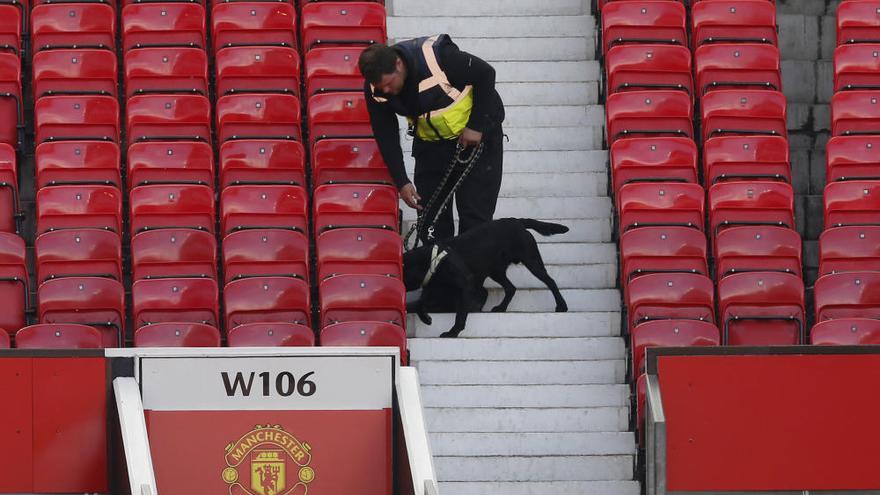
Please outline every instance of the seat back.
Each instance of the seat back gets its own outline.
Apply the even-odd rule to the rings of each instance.
[[[303,51],[307,52],[317,46],[339,46],[351,45],[366,46],[376,43],[384,43],[386,39],[386,13],[383,5],[375,2],[352,1],[323,3],[319,2],[309,2],[302,6],[302,29]]]
[[[713,184],[708,190],[710,228],[713,240],[722,229],[738,226],[775,226],[791,229],[797,228],[794,222],[794,193],[792,187],[787,183],[767,181],[736,181]]]
[[[612,143],[621,138],[652,136],[693,137],[693,107],[690,96],[680,91],[658,90],[654,91],[637,91],[617,93],[609,95],[606,102],[606,111],[608,142]]]
[[[223,189],[220,200],[221,216],[221,231],[225,234],[241,230],[275,228],[307,232],[308,220],[306,206],[308,195],[303,187],[291,185],[244,185],[242,186],[230,186]]]
[[[832,136],[874,135],[878,133],[877,129],[880,124],[880,91],[866,90],[854,90],[834,93],[831,103]]]
[[[243,324],[252,323],[293,323],[308,326],[310,319],[310,291],[308,283],[301,279],[293,277],[274,276],[270,277],[256,277],[239,279],[225,284],[224,295],[226,328],[231,329]]]
[[[76,323],[94,327],[101,332],[101,347],[117,347],[123,345],[125,314],[125,289],[120,281],[99,277],[65,277],[45,281],[39,285],[37,292],[39,323]]]
[[[306,53],[304,58],[306,85],[305,97],[307,98],[319,92],[334,91],[355,91],[362,90],[364,86],[364,80],[358,68],[358,59],[363,48],[356,46],[341,46],[337,47],[319,47],[311,49]]]
[[[709,276],[706,237],[701,231],[692,228],[669,226],[659,226],[657,227],[643,227],[630,230],[622,234],[620,238],[621,268],[621,286],[625,288],[632,279],[645,274],[678,272],[699,274]]]
[[[174,46],[206,49],[206,19],[204,7],[196,2],[171,2],[151,3],[145,2],[126,5],[122,10],[123,50],[127,51],[137,48],[164,47]]]
[[[735,90],[721,90],[711,91],[703,96],[701,101],[702,109],[702,137],[704,141],[717,136],[738,135],[777,136],[787,137],[787,105],[785,96],[780,91],[749,89],[739,89]]]
[[[127,156],[128,166],[128,187],[134,187],[152,184],[165,184],[172,183],[205,185],[213,190],[215,172],[214,167],[213,150],[209,142],[189,141],[161,141],[157,142],[143,142],[131,144],[128,148]]]
[[[610,155],[614,192],[627,183],[645,181],[652,182],[661,181],[698,183],[697,160],[697,149],[693,140],[689,138],[660,137],[619,139],[611,145]]]
[[[329,229],[348,227],[367,227],[398,231],[399,220],[398,193],[395,187],[387,185],[367,184],[325,184],[315,189],[314,193],[313,214],[315,234],[317,235]]]
[[[641,43],[660,43],[687,46],[688,40],[686,22],[686,10],[680,2],[653,1],[642,2],[610,2],[602,8],[602,29],[604,42],[603,51],[607,52],[611,47],[622,44]]]
[[[330,138],[320,140],[312,147],[313,187],[329,183],[370,183],[393,184],[393,180],[381,154],[375,140],[371,138]]]
[[[342,92],[317,94],[310,97],[308,101],[308,118],[311,146],[323,139],[332,138],[358,138],[362,139],[372,137],[372,129],[363,90],[359,92]]]
[[[239,231],[227,234],[222,243],[225,280],[226,284],[236,279],[260,276],[297,276],[304,280],[309,280],[309,252],[308,237],[302,232],[279,229],[253,229]]]
[[[681,319],[715,322],[714,299],[714,285],[711,279],[704,275],[688,273],[655,273],[637,277],[629,282],[626,305],[629,309],[629,321],[631,330],[639,325],[652,320]]]
[[[0,333],[13,333],[26,324],[25,314],[29,307],[30,294],[28,272],[26,261],[26,248],[24,240],[20,237],[11,233],[0,232],[0,297],[4,302],[4,310],[0,315]]]
[[[722,331],[722,341],[727,345],[751,345],[756,346],[779,345],[797,345],[805,342],[806,331],[805,327],[804,290],[802,278],[791,273],[773,272],[748,272],[732,274],[719,280],[718,287],[719,320]]]
[[[880,226],[844,226],[825,229],[821,234],[819,240],[819,276],[831,273],[853,271],[880,271]]]
[[[406,333],[402,327],[386,322],[364,321],[349,321],[324,326],[320,332],[320,342],[322,346],[366,346],[395,347],[399,349],[401,366],[409,366]]]
[[[75,46],[81,48],[99,48],[109,50],[115,50],[116,12],[109,5],[97,3],[61,3],[59,4],[40,4],[33,7],[30,12],[32,48],[34,53],[51,48],[70,48]]]
[[[339,274],[373,274],[393,276],[401,280],[403,276],[402,259],[403,246],[400,235],[394,231],[368,228],[343,228],[325,231],[316,238],[318,281]]]
[[[68,229],[46,232],[38,236],[35,241],[36,272],[38,284],[50,279],[71,276],[89,276],[110,278],[122,282],[122,249],[119,234],[111,231],[86,228],[88,229]]]
[[[226,47],[255,45],[276,46],[296,48],[296,12],[292,3],[282,2],[219,2],[212,7],[212,24],[213,44],[215,53]]]
[[[46,96],[38,99],[34,106],[35,131],[37,144],[47,141],[75,140],[80,141],[87,140],[119,142],[119,106],[116,97],[91,95],[83,96]]]
[[[102,49],[54,49],[37,52],[33,57],[33,93],[35,98],[53,94],[98,94],[117,97],[117,60],[114,51]]]
[[[652,90],[659,89],[683,91],[693,96],[694,92],[690,51],[686,46],[658,44],[617,45],[607,52],[605,59],[608,92],[612,93],[637,90]]]
[[[818,278],[814,286],[815,308],[815,320],[817,324],[830,319],[851,318],[865,318],[880,319],[880,272],[864,271],[855,271],[823,275]]]
[[[826,145],[826,181],[828,182],[867,178],[867,179],[880,177],[880,136],[866,136],[836,136],[831,138]]]
[[[179,47],[165,47],[143,48],[127,51],[124,56],[124,79],[126,96],[130,97],[141,94],[186,93],[208,96],[208,64],[206,52],[202,48]]]
[[[121,234],[122,222],[122,198],[119,190],[113,186],[97,185],[62,185],[40,188],[36,193],[37,235],[53,230],[76,228],[93,228],[102,229]]]
[[[835,182],[827,184],[824,191],[825,228],[837,227],[851,225],[880,225],[880,196],[880,180],[853,180],[855,181]]]
[[[16,347],[22,349],[95,349],[104,347],[102,340],[101,333],[93,327],[77,324],[37,324],[22,328],[16,334],[15,339]]]
[[[165,228],[180,228],[202,230],[210,233],[214,232],[215,220],[214,192],[206,185],[168,184],[166,185],[146,185],[133,188],[130,193],[130,228],[132,238],[142,231]]]
[[[692,41],[694,48],[707,43],[731,42],[744,43],[762,43],[778,46],[778,39],[776,21],[776,10],[774,2],[769,2],[765,0],[725,0],[696,2],[691,10],[692,30]]]
[[[282,93],[294,95],[299,94],[300,80],[300,59],[296,49],[288,47],[266,46],[238,46],[221,50],[216,54],[217,94],[223,96],[235,93]]]
[[[205,231],[183,228],[163,228],[138,233],[131,240],[131,251],[133,279],[173,277],[206,277],[217,279],[217,245],[213,234]]]
[[[797,231],[789,228],[760,225],[752,226],[731,227],[720,232],[716,239],[716,275],[718,279],[736,273],[758,271],[777,271],[802,276],[802,240]]]
[[[215,327],[198,323],[176,322],[169,323],[159,323],[143,326],[137,329],[134,335],[134,347],[220,347],[220,333]]]
[[[251,139],[301,140],[301,125],[300,102],[297,97],[289,94],[231,94],[218,98],[216,108],[218,127],[218,141],[222,143],[228,140]]]
[[[292,183],[305,186],[305,154],[303,146],[300,142],[289,140],[272,140],[246,139],[248,140],[227,141],[220,146],[219,154],[220,158],[220,181],[221,187],[251,183]]]
[[[703,45],[697,48],[694,54],[697,90],[699,95],[718,89],[749,88],[782,91],[782,83],[780,67],[780,54],[777,47],[769,44],[747,43],[722,43]]]
[[[650,347],[681,347],[704,346],[718,346],[721,342],[719,329],[713,324],[705,321],[685,320],[657,320],[643,323],[634,329],[631,334],[632,370],[634,380],[645,371],[645,350]]]
[[[836,48],[833,55],[834,73],[834,91],[865,90],[880,90],[880,43],[861,43],[850,45],[841,45]]]
[[[182,140],[193,141],[210,142],[211,130],[211,104],[206,96],[192,94],[146,94],[134,96],[128,99],[126,110],[126,122],[129,142]]]
[[[38,145],[35,153],[36,185],[38,189],[47,186],[90,183],[110,185],[121,188],[120,157],[119,145],[113,142],[91,141],[67,141],[65,142],[45,142]]]
[[[270,347],[293,346],[315,346],[315,337],[313,332],[308,326],[291,323],[250,323],[240,325],[227,330],[227,346],[232,347]]]
[[[837,44],[839,45],[855,43],[876,42],[880,39],[880,18],[877,11],[880,7],[880,2],[874,1],[847,1],[840,4],[836,13],[836,24]]]
[[[705,194],[701,185],[689,183],[630,183],[621,187],[617,198],[619,217],[619,227],[621,235],[628,230],[647,226],[680,226],[703,231],[705,208]]]
[[[835,320],[826,320],[815,325],[811,331],[811,344],[816,345],[880,345],[880,320],[867,318],[842,318]]]
[[[204,324],[217,327],[220,322],[218,305],[219,293],[216,281],[210,278],[163,278],[159,279],[142,279],[134,281],[132,285],[132,296],[134,324],[136,329],[148,325],[165,322],[174,323],[190,322]]]
[[[703,144],[703,168],[706,185],[729,180],[779,180],[791,183],[791,170],[788,139],[781,136],[723,136],[710,139]]]
[[[405,326],[405,288],[400,279],[379,275],[339,275],[320,281],[319,288],[321,323],[322,328],[334,323],[353,321],[369,321],[390,322],[401,327]]]

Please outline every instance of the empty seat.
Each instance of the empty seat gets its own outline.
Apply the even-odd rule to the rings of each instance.
[[[719,325],[722,329],[722,341],[727,345],[750,345],[755,346],[778,345],[797,345],[805,342],[804,295],[803,281],[800,277],[789,273],[773,272],[749,272],[733,274],[723,278],[718,283]]]
[[[22,328],[16,333],[15,338],[16,347],[22,349],[93,349],[105,347],[102,341],[101,333],[93,327],[79,324],[37,324]]]
[[[32,24],[31,31],[33,52],[54,48],[98,48],[114,51],[116,30],[115,26],[116,12],[109,5],[97,3],[60,3],[58,4],[40,4],[33,7],[30,14]]]
[[[399,218],[398,193],[395,187],[387,185],[362,184],[325,184],[315,189],[313,206],[314,210],[313,219],[315,233],[319,234],[330,229],[349,227],[362,227],[381,228],[398,232]]]
[[[399,348],[400,365],[405,367],[409,365],[406,334],[403,328],[393,323],[369,321],[348,321],[334,324],[323,327],[320,332],[320,342],[322,346],[364,346],[395,347]]]
[[[227,346],[232,347],[269,347],[292,346],[315,346],[315,339],[313,331],[308,327],[300,324],[275,322],[276,323],[257,323],[243,324],[227,330]]]
[[[297,277],[273,276],[269,277],[255,277],[236,280],[225,285],[224,298],[226,321],[226,328],[231,329],[243,324],[252,323],[294,323],[308,326],[310,319],[310,291],[308,283]]]
[[[9,334],[4,330],[3,330],[1,331],[0,332],[0,349],[9,349],[11,345]]]
[[[372,129],[363,91],[359,92],[344,92],[316,94],[308,99],[308,120],[311,146],[323,139],[336,137],[355,138],[367,138],[372,137]]]
[[[26,263],[26,249],[24,240],[15,234],[7,233],[0,233],[0,297],[5,301],[4,310],[0,315],[0,333],[8,332],[13,333],[25,325],[25,313],[30,307],[29,300],[30,296],[28,280],[28,271]]]
[[[101,347],[122,347],[125,318],[125,289],[120,281],[101,277],[65,277],[45,281],[39,285],[37,292],[39,323],[76,323],[96,327],[101,333]]]
[[[151,184],[185,183],[205,185],[213,189],[215,172],[212,147],[208,142],[186,141],[166,141],[162,142],[147,142],[135,143],[129,146],[127,155],[128,167],[128,187],[134,187]]]
[[[134,336],[134,347],[220,347],[220,333],[215,327],[199,323],[177,322],[168,323],[159,323],[143,326],[136,330]]]
[[[606,104],[607,133],[609,142],[612,143],[618,139],[629,137],[658,136],[693,137],[693,107],[690,96],[680,91],[656,90],[654,91],[635,91],[612,94],[608,96]]]
[[[308,239],[303,232],[271,228],[246,230],[230,233],[224,238],[222,243],[225,283],[240,278],[263,276],[297,276],[305,280],[309,280],[309,248]]]
[[[128,99],[126,110],[128,138],[129,142],[181,140],[211,142],[211,104],[207,97],[193,94],[181,95],[162,95],[137,95]]]
[[[394,231],[366,228],[344,228],[329,230],[319,235],[316,240],[318,281],[328,277],[341,274],[371,274],[388,275],[402,279],[402,256],[403,248],[400,235]]]
[[[679,226],[703,230],[705,210],[705,191],[700,185],[689,183],[631,183],[621,187],[617,196],[617,201],[619,216],[619,227],[621,235],[628,230],[646,226]]]
[[[708,194],[710,227],[713,240],[721,230],[737,226],[776,226],[791,229],[795,229],[794,216],[794,193],[792,187],[787,183],[764,181],[738,181],[718,183],[709,188]]]
[[[34,245],[35,249],[37,282],[41,283],[52,278],[75,276],[89,276],[109,278],[122,281],[122,250],[120,238],[117,233],[98,229],[71,229],[43,233],[36,238]]]
[[[780,53],[775,45],[748,43],[725,43],[699,46],[695,51],[694,60],[698,96],[717,89],[752,88],[782,91],[782,84],[780,68]]]
[[[819,276],[831,273],[851,271],[880,271],[880,225],[875,226],[849,226],[829,228],[822,232],[819,239]]]
[[[24,107],[21,77],[21,61],[17,54],[0,52],[0,143],[5,144],[19,148],[24,138]]]
[[[658,320],[644,323],[633,329],[631,336],[632,368],[634,379],[645,372],[645,350],[649,347],[680,347],[703,346],[716,346],[721,344],[720,332],[714,324],[705,321],[683,320]]]
[[[303,145],[299,142],[290,140],[277,140],[245,139],[247,140],[228,141],[222,144],[219,151],[220,167],[220,186],[266,183],[292,183],[305,186],[305,154]]]
[[[22,33],[24,29],[23,19],[25,6],[19,2],[0,5],[0,50],[8,52],[12,54],[19,55],[22,49]]]
[[[629,284],[626,303],[629,310],[629,320],[631,329],[642,323],[654,320],[681,319],[715,322],[714,311],[714,285],[711,279],[704,275],[689,273],[653,273],[634,278]]]
[[[271,46],[237,46],[219,51],[216,56],[217,95],[222,96],[235,93],[282,93],[294,95],[299,94],[300,78],[300,57],[294,48]]]
[[[880,44],[874,43],[843,45],[836,48],[834,52],[834,91],[865,90],[880,90]]]
[[[679,45],[645,44],[643,45],[632,45],[616,46],[609,50],[605,58],[605,65],[608,93],[636,90],[659,89],[685,91],[690,95],[694,94],[691,60],[691,52],[687,47]]]
[[[880,177],[880,135],[876,136],[836,136],[831,138],[826,145],[826,181],[828,182],[858,179],[863,178],[867,179]]]
[[[880,180],[853,180],[855,181],[835,182],[827,184],[824,191],[824,222],[825,228],[837,227],[851,225],[880,225]]]
[[[301,140],[301,119],[299,98],[288,94],[232,94],[218,98],[216,108],[218,141],[222,143],[228,140],[251,139]]]
[[[632,138],[617,140],[611,145],[610,156],[614,191],[616,192],[624,185],[631,182],[654,182],[659,181],[698,183],[697,158],[697,146],[691,138],[660,137],[647,137],[645,138]]]
[[[862,90],[836,92],[833,96],[831,103],[832,136],[872,135],[877,133],[880,126],[880,91]]]
[[[134,281],[132,285],[132,296],[134,324],[136,329],[146,325],[165,322],[179,323],[184,322],[201,323],[217,327],[219,323],[218,308],[219,291],[216,281],[210,278],[164,278],[160,279],[142,279]]]
[[[787,136],[787,124],[786,97],[779,91],[744,89],[746,90],[718,90],[707,93],[702,99],[702,135],[704,141],[717,136],[736,135]]]
[[[223,188],[220,201],[221,217],[221,231],[225,234],[241,230],[275,228],[306,232],[308,220],[306,206],[308,195],[303,187],[292,185],[243,185]]]
[[[262,45],[296,48],[296,10],[290,2],[247,2],[219,2],[212,7],[212,24],[213,44],[215,53],[224,47]]]
[[[307,51],[317,46],[364,45],[386,42],[386,13],[383,5],[373,2],[362,2],[348,1],[346,2],[308,2],[301,7],[303,51]]]
[[[119,142],[119,106],[116,97],[96,95],[65,95],[61,96],[48,96],[41,98],[35,103],[34,110],[35,131],[37,144],[47,141],[72,140],[95,140]]]
[[[370,138],[329,138],[318,141],[312,148],[312,174],[313,186],[329,183],[369,183],[394,184],[391,176],[374,139]]]
[[[797,231],[789,228],[762,225],[734,227],[723,230],[716,236],[716,273],[718,279],[735,273],[757,271],[775,271],[791,273],[799,277],[802,275],[802,241]]]
[[[691,228],[662,226],[660,227],[645,227],[631,230],[622,234],[620,238],[621,268],[621,286],[625,288],[631,280],[639,276],[654,273],[668,273],[673,272],[694,273],[709,276],[706,237],[701,231]]]
[[[164,46],[206,48],[206,24],[204,7],[197,2],[165,2],[155,3],[145,2],[126,5],[122,11],[123,50],[127,51],[136,48]]]
[[[686,10],[680,2],[658,1],[618,1],[607,4],[602,10],[602,30],[604,42],[603,51],[607,52],[611,47],[622,44],[635,43],[656,43],[671,44],[687,46]]]
[[[855,271],[823,275],[818,278],[814,286],[815,306],[815,322],[818,324],[824,321],[843,318],[865,318],[880,319],[880,272],[868,271]]]
[[[327,47],[313,48],[306,53],[304,59],[306,86],[306,97],[319,93],[329,91],[355,91],[362,90],[364,86],[364,80],[358,67],[358,59],[363,48],[358,46],[350,47],[342,46],[338,47]]]
[[[0,232],[4,232],[19,233],[18,222],[20,216],[19,209],[19,201],[18,180],[16,152],[10,144],[0,143]]]
[[[35,153],[36,187],[41,188],[47,186],[70,184],[103,184],[121,187],[120,160],[120,152],[118,144],[113,142],[91,141],[68,141],[66,142],[45,142],[38,145]]]
[[[183,228],[167,228],[142,232],[131,238],[131,251],[133,279],[173,277],[204,277],[217,278],[217,249],[215,237],[209,232]]]
[[[37,235],[53,230],[77,228],[98,228],[121,234],[122,222],[122,197],[120,191],[115,187],[103,185],[62,185],[40,188],[36,195]]]
[[[842,318],[835,320],[829,320],[818,323],[811,329],[811,344],[816,345],[880,345],[880,320],[867,318]]]
[[[703,154],[705,183],[709,185],[726,180],[780,180],[791,183],[791,171],[788,140],[781,136],[722,136],[710,139],[704,143]]]
[[[849,0],[841,3],[837,8],[836,17],[837,23],[836,27],[837,41],[838,45],[855,43],[880,42],[880,2],[873,0]]]
[[[139,94],[162,93],[190,93],[208,96],[208,64],[206,52],[201,48],[178,47],[157,47],[155,48],[144,48],[127,51],[124,56],[124,79],[126,96],[130,97]]]
[[[100,94],[117,97],[117,60],[114,51],[99,49],[54,49],[35,53],[33,57],[33,90],[34,98],[55,94]]]
[[[402,327],[405,325],[405,288],[400,279],[379,275],[338,275],[321,281],[319,285],[321,328],[334,323],[353,321],[370,321],[389,322]]]
[[[215,218],[214,193],[209,187],[202,185],[172,184],[168,185],[148,185],[136,187],[131,190],[129,202],[130,208],[130,229],[132,238],[138,233],[143,231],[170,227],[202,230],[210,233],[214,232]]]
[[[724,0],[696,2],[691,10],[692,28],[692,44],[696,47],[706,43],[733,42],[748,43],[765,43],[778,46],[775,3],[764,0]]]

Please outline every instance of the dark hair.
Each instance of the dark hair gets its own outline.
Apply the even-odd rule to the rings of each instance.
[[[361,53],[358,63],[360,71],[368,83],[373,84],[379,83],[384,75],[393,73],[396,69],[396,62],[398,58],[397,52],[392,48],[384,44],[373,44],[368,47]]]

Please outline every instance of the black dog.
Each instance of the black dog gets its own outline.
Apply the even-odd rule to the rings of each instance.
[[[507,269],[511,263],[521,263],[551,290],[556,302],[555,312],[565,312],[568,308],[555,282],[547,272],[534,237],[527,229],[531,229],[545,236],[568,232],[567,226],[529,219],[504,218],[488,222],[457,237],[422,246],[405,253],[403,258],[405,286],[408,292],[423,287],[422,296],[413,308],[424,323],[431,325],[429,313],[431,301],[453,299],[456,314],[455,323],[449,331],[443,333],[440,337],[457,337],[464,328],[468,312],[480,310],[486,294],[483,284],[486,278],[490,278],[500,284],[504,290],[504,297],[500,304],[492,308],[492,312],[505,312],[517,289],[506,276]]]

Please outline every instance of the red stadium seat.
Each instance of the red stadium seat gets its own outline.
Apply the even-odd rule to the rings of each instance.
[[[279,229],[254,229],[235,232],[227,235],[222,242],[224,272],[226,284],[236,279],[257,276],[298,276],[304,280],[309,280],[309,244],[305,233]]]
[[[299,98],[288,94],[234,94],[218,97],[216,110],[218,126],[218,140],[221,144],[227,140],[250,139],[301,140],[301,119]]]
[[[312,173],[313,187],[323,184],[332,183],[370,183],[393,184],[393,180],[379,151],[377,143],[372,138],[364,139],[329,138],[318,141],[312,148]]]
[[[688,138],[661,137],[657,138],[632,138],[617,140],[611,146],[610,155],[614,192],[627,183],[645,181],[652,182],[661,181],[698,183],[697,158],[697,149],[693,140]]]
[[[239,46],[255,46],[260,45],[296,48],[296,11],[292,4],[285,2],[246,2],[219,2],[212,7],[212,22],[213,44],[215,53],[224,47]]]
[[[213,189],[214,185],[214,172],[213,151],[210,144],[206,142],[186,141],[177,142],[173,141],[163,142],[144,142],[132,144],[128,149],[128,187],[134,187],[151,184],[184,183],[205,185]]]
[[[682,319],[703,321],[714,323],[714,285],[711,279],[704,275],[688,273],[655,273],[637,277],[630,281],[627,293],[627,303],[631,331],[640,324],[654,320]]]
[[[825,214],[824,225],[826,229],[833,227],[867,225],[880,225],[880,180],[861,180],[857,181],[835,182],[826,185],[824,192],[824,210]]]
[[[72,276],[89,276],[109,278],[122,281],[122,249],[119,234],[99,229],[71,229],[43,233],[36,238],[34,245],[35,249],[37,282],[41,283],[49,279]]]
[[[118,188],[122,186],[120,171],[120,153],[119,146],[112,142],[90,141],[68,141],[66,142],[45,142],[37,145],[35,155],[36,179],[36,187],[41,188],[47,186],[90,183],[111,185]]]
[[[232,347],[270,347],[293,346],[315,346],[315,337],[313,332],[308,326],[291,323],[252,323],[240,325],[227,330],[227,346]]]
[[[645,350],[649,347],[680,347],[703,346],[716,346],[721,344],[720,332],[714,324],[705,321],[683,320],[657,320],[644,323],[633,329],[631,334],[632,370],[634,380],[645,371]]]
[[[4,310],[0,315],[0,333],[8,332],[12,333],[25,325],[25,313],[30,307],[29,300],[30,296],[28,280],[28,271],[26,261],[26,249],[24,240],[15,234],[7,233],[0,233],[0,297],[5,301]]]
[[[386,12],[384,6],[378,3],[348,1],[350,2],[312,2],[304,4],[301,9],[302,19],[302,31],[303,51],[306,52],[317,46],[362,45],[368,45],[376,43],[384,43],[386,39]]]
[[[395,187],[387,185],[359,184],[326,184],[314,189],[313,216],[314,230],[316,235],[330,229],[349,227],[364,227],[381,228],[397,232],[399,223],[398,193]]]
[[[764,181],[739,181],[719,183],[712,186],[708,190],[709,215],[712,239],[716,237],[721,230],[738,226],[776,226],[791,229],[795,229],[794,216],[794,193],[792,187],[787,183]]]
[[[686,10],[680,2],[660,1],[616,1],[606,5],[602,10],[602,30],[604,42],[603,52],[607,52],[611,47],[622,44],[637,43],[660,43],[687,46]]]
[[[217,327],[219,323],[219,315],[218,303],[219,295],[216,281],[209,278],[163,278],[159,279],[144,279],[133,281],[132,288],[133,315],[135,328],[157,323],[168,322],[177,323],[186,322],[201,323]]]
[[[0,349],[9,349],[11,345],[10,340],[9,334],[4,330],[0,328]]]
[[[288,47],[266,46],[237,46],[219,51],[216,56],[217,95],[222,96],[237,93],[282,93],[294,95],[299,94],[300,80],[300,59],[296,49]]]
[[[366,228],[344,228],[327,231],[318,236],[316,240],[318,281],[335,275],[348,274],[375,274],[392,276],[403,280],[402,255],[403,249],[401,237],[398,233],[386,230]]]
[[[288,140],[272,140],[246,139],[248,140],[228,141],[220,145],[220,180],[221,188],[231,185],[266,183],[290,183],[305,186],[305,150],[300,142]]]
[[[181,322],[168,322],[142,326],[134,332],[134,347],[220,347],[220,333],[215,327],[199,323]]]
[[[77,228],[93,228],[102,229],[121,234],[122,222],[122,195],[116,187],[100,185],[61,185],[41,188],[36,193],[37,235],[53,230]]]
[[[829,320],[818,323],[811,329],[811,344],[816,345],[880,345],[880,320],[867,318],[842,318],[835,320]]]
[[[400,366],[409,366],[406,334],[403,328],[393,323],[369,321],[348,321],[334,324],[323,327],[320,332],[320,340],[321,346],[364,346],[395,347],[399,348]]]
[[[34,107],[34,115],[36,139],[37,144],[47,141],[72,140],[95,140],[119,142],[119,106],[116,97],[91,95],[89,96],[48,96],[38,99]]]
[[[609,94],[619,92],[635,90],[658,89],[684,91],[693,96],[694,94],[691,59],[691,52],[687,47],[678,45],[645,44],[616,46],[609,50],[605,58],[605,68],[607,76],[607,86]]]
[[[329,138],[367,138],[372,137],[372,129],[363,91],[359,92],[343,92],[316,94],[308,99],[308,117],[310,140],[313,148],[316,142]]]
[[[310,318],[310,289],[308,283],[296,277],[272,276],[270,277],[255,277],[239,279],[226,284],[224,291],[226,328],[231,329],[243,324],[254,323],[294,323],[308,326]]]
[[[117,60],[114,52],[102,49],[54,49],[35,53],[33,57],[33,94],[35,99],[43,96],[55,94],[100,94],[117,97]]]
[[[136,187],[131,190],[129,201],[130,209],[130,228],[132,239],[138,232],[171,227],[202,230],[210,233],[214,233],[215,221],[214,193],[209,187],[202,185],[171,184],[167,185],[148,185]]]
[[[819,239],[819,276],[832,273],[852,271],[880,271],[880,225],[876,226],[852,226],[829,228],[823,231]]]
[[[802,241],[797,231],[785,227],[762,226],[731,227],[720,232],[716,239],[716,273],[718,279],[734,273],[758,271],[776,271],[790,273],[802,277]]]
[[[832,136],[874,135],[879,133],[878,128],[880,124],[880,91],[862,90],[836,92],[833,96],[831,102]]]
[[[15,55],[19,55],[22,49],[22,41],[24,6],[21,2],[0,5],[0,51],[5,51]]]
[[[690,227],[665,227],[644,227],[631,230],[622,234],[620,238],[621,266],[621,287],[626,288],[629,282],[636,277],[653,273],[668,273],[672,272],[693,273],[709,276],[706,237],[702,232]]]
[[[364,80],[358,68],[358,60],[363,47],[346,47],[327,47],[313,48],[306,53],[305,60],[306,98],[318,93],[329,91],[353,91],[364,90]]]
[[[211,142],[211,103],[206,96],[189,94],[187,95],[137,95],[128,99],[126,111],[127,117],[128,142],[181,140]]]
[[[24,126],[24,109],[21,76],[21,61],[17,54],[0,52],[0,143],[6,144],[19,148],[23,140]]]
[[[354,321],[370,321],[389,322],[402,327],[405,327],[405,288],[400,279],[379,275],[338,275],[321,281],[319,287],[321,322],[322,328],[334,323]]]
[[[307,231],[308,215],[306,208],[308,196],[304,187],[291,185],[244,185],[227,187],[222,190],[220,201],[221,215],[221,231],[225,234],[246,229],[265,229],[269,228]]]
[[[98,330],[90,326],[75,324],[65,324],[38,324],[25,327],[19,330],[15,336],[16,347],[22,349],[95,349],[104,347],[101,334]]]
[[[837,27],[837,45],[856,43],[875,42],[880,42],[880,3],[876,0],[848,0],[840,3],[836,11]]]
[[[138,94],[161,93],[175,92],[180,93],[190,93],[208,96],[208,64],[206,52],[199,48],[177,47],[157,47],[155,48],[144,48],[127,51],[124,56],[124,79],[126,96],[131,97]]]
[[[718,90],[709,92],[702,97],[702,135],[704,141],[717,136],[734,135],[787,136],[787,121],[786,98],[780,91],[748,90]]]
[[[747,43],[764,43],[776,46],[778,42],[775,3],[764,0],[723,0],[698,2],[691,8],[692,30],[692,43],[695,48],[706,43],[732,42]]]
[[[826,146],[826,181],[830,182],[865,178],[867,179],[880,177],[880,135],[876,136],[837,136],[830,139]]]
[[[169,228],[141,232],[131,239],[132,279],[172,277],[209,277],[217,280],[217,245],[213,234],[193,229],[179,228]]]
[[[35,5],[31,11],[30,16],[32,22],[31,35],[33,53],[52,48],[97,48],[109,50],[115,50],[116,28],[115,29],[116,12],[109,5],[97,3],[61,3]]]
[[[722,329],[722,341],[727,345],[749,345],[756,346],[779,345],[796,345],[805,343],[805,331],[804,286],[801,277],[789,273],[771,272],[749,272],[733,274],[718,280],[718,291],[719,318]]]
[[[612,94],[608,96],[606,104],[607,132],[609,144],[620,138],[651,136],[693,137],[693,107],[690,96],[680,91],[658,90],[654,91],[637,91]]]
[[[120,281],[101,277],[65,277],[46,281],[39,285],[37,292],[39,323],[76,323],[96,327],[101,333],[102,347],[122,347],[125,318],[125,289]]]
[[[695,51],[694,60],[698,95],[702,95],[710,91],[718,89],[747,88],[782,91],[782,84],[780,68],[780,53],[776,46],[766,44],[744,43],[724,43],[699,46]]]
[[[10,144],[0,143],[0,232],[5,232],[18,233],[18,220],[21,215],[19,212],[19,201],[18,180],[16,152]]]
[[[865,318],[880,319],[880,272],[868,271],[855,271],[823,275],[819,277],[814,286],[815,306],[815,320],[817,324],[827,320],[846,318]]]
[[[705,142],[703,147],[704,177],[707,185],[728,180],[780,180],[791,183],[791,171],[788,140],[781,136],[723,136],[712,138]]]
[[[122,11],[123,50],[128,51],[135,48],[168,46],[206,48],[206,19],[204,7],[197,2],[169,2],[153,3],[145,2],[126,5]]]
[[[865,90],[880,90],[880,43],[868,43],[866,44],[842,45],[837,47],[834,52],[834,91]]]
[[[631,183],[621,187],[617,196],[620,235],[633,228],[649,226],[679,226],[703,230],[705,211],[705,191],[700,185],[689,183]]]

